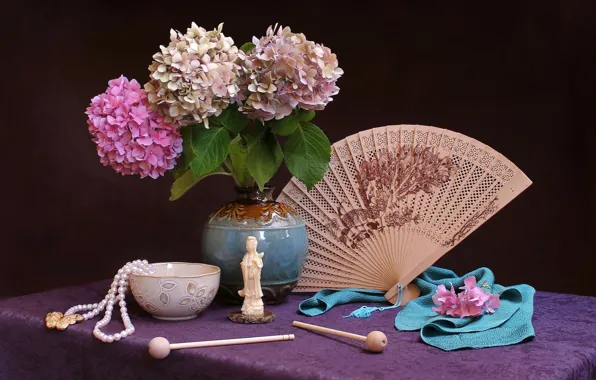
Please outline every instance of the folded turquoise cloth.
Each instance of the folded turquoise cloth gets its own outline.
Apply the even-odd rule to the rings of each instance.
[[[299,305],[299,311],[308,316],[316,316],[324,313],[333,307],[338,305],[357,302],[361,303],[368,302],[387,302],[383,295],[387,292],[377,290],[352,288],[346,288],[341,290],[325,289],[320,291],[310,298],[301,302]]]
[[[483,348],[515,344],[536,336],[532,324],[534,288],[525,284],[507,287],[494,283],[494,274],[487,268],[480,268],[463,276],[458,276],[452,271],[436,267],[431,267],[420,275],[414,282],[421,290],[420,297],[408,303],[395,317],[395,327],[399,330],[411,331],[420,330],[422,340],[432,346],[448,351],[465,348]],[[500,294],[501,304],[494,314],[487,314],[477,317],[467,317],[463,318],[440,315],[432,311],[434,305],[432,298],[439,284],[443,284],[449,289],[452,283],[456,289],[464,285],[464,279],[469,276],[475,276],[479,285],[485,284],[492,288],[491,292]],[[350,288],[341,290],[324,290],[300,304],[299,310],[306,315],[313,316],[321,314],[336,305],[354,302],[384,302],[383,291]]]

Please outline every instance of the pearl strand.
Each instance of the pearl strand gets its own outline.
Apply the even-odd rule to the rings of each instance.
[[[123,268],[119,269],[112,282],[108,293],[100,303],[76,305],[66,311],[65,315],[68,315],[89,310],[88,312],[82,315],[85,320],[92,319],[105,309],[104,317],[96,323],[93,334],[97,339],[107,343],[111,343],[127,337],[135,332],[135,328],[132,324],[126,307],[125,294],[129,284],[129,278],[131,274],[153,274],[154,270],[147,260],[136,260],[126,264]],[[125,328],[119,333],[109,335],[102,332],[100,329],[104,327],[111,321],[114,305],[117,299],[122,319]]]

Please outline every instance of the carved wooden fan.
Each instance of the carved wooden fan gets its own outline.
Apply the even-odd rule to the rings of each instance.
[[[285,186],[277,200],[292,206],[306,222],[309,236],[309,249],[304,269],[295,292],[306,292],[353,287],[385,290],[387,299],[395,304],[398,283],[405,286],[528,187],[532,183],[518,167],[493,149],[473,139],[452,131],[434,127],[415,125],[398,125],[371,129],[351,136],[333,144],[329,169],[323,179],[309,191],[295,177]],[[410,287],[410,292],[402,302],[417,296],[417,290]]]

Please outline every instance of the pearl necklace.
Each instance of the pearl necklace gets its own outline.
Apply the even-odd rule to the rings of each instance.
[[[97,322],[93,331],[93,335],[98,339],[107,343],[111,343],[127,337],[135,332],[135,328],[132,324],[127,311],[125,296],[126,291],[129,285],[129,278],[131,274],[150,274],[154,273],[153,267],[145,260],[137,260],[129,262],[117,272],[106,296],[101,302],[92,304],[83,304],[74,306],[67,310],[63,315],[57,312],[46,314],[46,324],[48,328],[56,328],[63,331],[70,324],[87,320],[92,319],[105,309],[105,314],[103,318]],[[125,328],[119,333],[109,335],[102,332],[100,329],[104,327],[111,321],[114,305],[117,299],[119,302],[121,317]],[[89,310],[81,316],[76,313]]]

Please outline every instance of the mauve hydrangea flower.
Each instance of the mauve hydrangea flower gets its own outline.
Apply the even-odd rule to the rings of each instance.
[[[245,55],[240,54],[243,64],[241,83],[241,92],[238,97],[242,111],[252,118],[263,121],[282,118],[290,114],[295,107],[307,110],[322,110],[339,91],[336,82],[344,72],[338,65],[337,57],[326,47],[307,40],[304,34],[292,33],[289,27],[283,28],[275,28],[269,27],[266,35],[260,39],[253,37],[254,48]]]
[[[160,45],[161,51],[153,56],[154,61],[149,67],[152,80],[144,86],[153,109],[165,117],[167,122],[176,121],[182,125],[190,120],[182,120],[186,115],[191,121],[202,122],[208,127],[208,116],[218,116],[233,100],[239,91],[238,78],[240,67],[236,62],[238,57],[238,50],[232,38],[226,37],[222,32],[223,23],[215,30],[207,32],[204,28],[200,28],[193,22],[186,34],[170,30],[170,44],[166,47]]]
[[[93,137],[101,163],[105,166],[110,166],[123,175],[138,174],[143,178],[147,176],[156,178],[164,174],[166,170],[173,169],[182,151],[182,139],[178,130],[174,125],[165,122],[163,117],[150,110],[147,100],[147,95],[136,80],[129,81],[126,77],[122,76],[110,81],[106,92],[93,98],[90,105],[87,109],[89,131]]]

